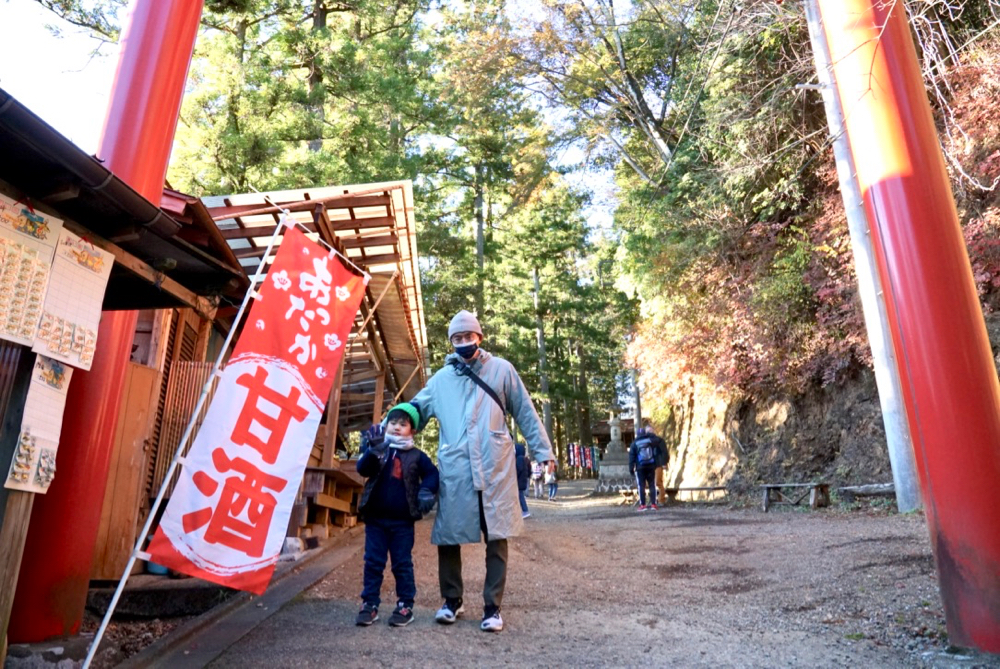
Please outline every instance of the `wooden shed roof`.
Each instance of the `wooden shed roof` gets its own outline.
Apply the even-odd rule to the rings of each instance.
[[[248,276],[256,270],[283,210],[287,210],[312,239],[322,239],[372,276],[346,350],[339,408],[339,428],[344,431],[365,427],[398,397],[400,402],[412,398],[428,379],[427,337],[421,294],[411,181],[398,181],[373,184],[325,187],[210,197],[202,200]],[[362,332],[359,328],[374,308],[374,314]]]

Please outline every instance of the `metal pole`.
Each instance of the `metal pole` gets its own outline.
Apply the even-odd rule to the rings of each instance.
[[[921,508],[919,481],[909,429],[907,425],[897,362],[892,348],[884,298],[870,239],[868,223],[845,128],[841,101],[833,80],[828,45],[822,29],[817,0],[805,0],[805,9],[819,82],[828,121],[841,191],[845,209],[865,323],[872,354],[875,377],[882,414],[898,509],[902,513]]]
[[[893,346],[900,365],[903,395],[915,451],[951,644],[1000,653],[1000,514],[996,510],[996,487],[1000,477],[1000,385],[933,118],[902,0],[819,0],[821,16],[868,217],[886,301]]]

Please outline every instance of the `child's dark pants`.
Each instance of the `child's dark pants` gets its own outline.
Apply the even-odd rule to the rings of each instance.
[[[415,599],[416,589],[412,558],[412,551],[414,543],[414,522],[405,520],[371,518],[365,520],[365,544],[362,601],[378,606],[380,602],[380,593],[388,555],[391,559],[391,569],[395,579],[397,600],[408,607],[412,607]]]

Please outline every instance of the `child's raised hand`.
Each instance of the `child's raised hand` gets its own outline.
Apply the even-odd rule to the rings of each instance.
[[[377,452],[383,448],[384,444],[384,427],[380,424],[374,424],[362,433],[362,450],[372,450]]]

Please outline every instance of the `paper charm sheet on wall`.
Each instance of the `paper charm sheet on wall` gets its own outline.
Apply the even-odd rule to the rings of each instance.
[[[93,360],[103,299],[114,260],[113,255],[97,248],[64,228],[60,234],[52,266],[38,329],[32,350],[82,369],[89,370]]]
[[[35,211],[27,204],[17,202],[0,194],[0,338],[27,345],[33,345],[41,316],[42,306],[47,287],[49,272],[54,252],[62,227],[62,220]]]
[[[6,488],[45,494],[54,477],[56,469],[56,456],[72,368],[59,361],[39,355],[36,359],[26,400],[19,439],[5,483]]]

